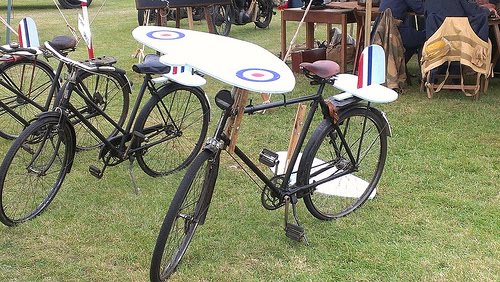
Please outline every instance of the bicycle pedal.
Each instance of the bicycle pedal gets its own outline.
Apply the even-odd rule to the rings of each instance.
[[[302,241],[305,237],[305,232],[304,228],[298,225],[290,223],[287,223],[285,229],[286,236],[291,239],[297,241]]]
[[[273,167],[276,166],[279,161],[279,156],[278,154],[274,152],[264,148],[260,153],[259,156],[259,162],[269,167]]]
[[[89,171],[91,175],[99,179],[101,179],[103,175],[103,172],[99,168],[94,165],[90,165],[89,167]]]

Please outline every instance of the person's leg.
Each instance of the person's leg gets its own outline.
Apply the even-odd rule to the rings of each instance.
[[[425,41],[425,31],[418,31],[411,27],[407,26],[403,26],[399,28],[402,40],[405,50],[405,62],[408,62],[414,54],[417,54],[422,47]]]
[[[236,12],[238,19],[237,17],[237,22],[240,24],[246,23],[250,21],[250,18],[248,14],[246,13],[245,8],[245,0],[235,0],[235,3],[238,10],[237,14]]]

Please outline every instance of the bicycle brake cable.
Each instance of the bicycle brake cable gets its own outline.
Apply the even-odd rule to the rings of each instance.
[[[259,184],[251,174],[245,168],[233,155],[226,150],[226,151],[228,154],[236,163],[254,183],[259,189],[261,194],[264,190],[264,188],[261,188],[260,184]]]

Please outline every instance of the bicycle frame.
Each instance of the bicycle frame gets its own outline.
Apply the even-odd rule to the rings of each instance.
[[[284,187],[278,188],[252,160],[236,145],[234,152],[254,173],[259,179],[267,185],[271,190],[282,198],[286,196],[291,196],[301,191],[307,191],[314,188],[319,185],[334,179],[353,172],[354,168],[342,171],[341,173],[335,174],[310,184],[297,186],[296,184],[289,186],[289,181],[293,173],[293,169],[298,160],[299,154],[304,144],[315,114],[319,107],[322,111],[324,118],[332,119],[327,114],[328,110],[322,95],[326,82],[322,82],[319,86],[317,93],[312,95],[272,102],[267,104],[245,106],[244,114],[252,114],[258,111],[311,101],[311,105],[306,118],[296,146],[291,157],[290,161],[287,165],[283,182]],[[222,140],[227,147],[231,140],[223,131],[226,123],[229,118],[234,112],[229,108],[223,113],[216,130],[215,137],[207,143],[206,148],[214,152],[218,149],[213,146],[218,143],[217,140]],[[355,163],[356,158],[347,143],[340,129],[337,124],[333,123],[335,130],[340,138],[341,144],[345,149],[351,162]],[[352,105],[360,105],[359,100],[354,98]],[[237,89],[233,87],[233,93],[238,93]],[[365,106],[369,107],[369,103]]]
[[[76,116],[78,121],[83,123],[98,139],[104,143],[104,147],[111,152],[110,156],[118,156],[121,160],[125,160],[127,156],[131,155],[137,151],[156,145],[156,143],[152,143],[147,145],[131,149],[127,147],[125,149],[125,143],[133,138],[137,137],[131,130],[134,124],[139,111],[141,102],[146,92],[147,88],[152,95],[157,95],[157,89],[153,84],[151,74],[145,74],[145,76],[134,104],[128,121],[125,127],[118,125],[109,115],[99,108],[99,106],[79,91],[75,91],[78,70],[73,70],[69,80],[69,85],[67,89],[65,89],[64,93],[77,93],[79,97],[81,97],[89,107],[107,120],[117,131],[113,136],[109,137],[104,136],[101,132],[90,123],[85,116],[76,109],[70,102],[71,97],[67,95],[62,96],[57,106],[63,112],[67,111],[71,114],[66,116],[69,118]],[[120,135],[118,134],[122,134],[119,146],[118,147],[112,143],[115,137]],[[172,135],[169,139],[177,137],[177,135]],[[174,123],[175,129],[179,127]],[[173,122],[170,116],[167,117]]]

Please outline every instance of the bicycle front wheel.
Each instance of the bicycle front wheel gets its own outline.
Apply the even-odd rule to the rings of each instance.
[[[32,219],[46,209],[58,191],[72,162],[74,155],[74,137],[70,123],[60,123],[59,117],[46,117],[38,120],[29,125],[12,144],[5,157],[0,168],[0,221],[6,225],[11,226]]]
[[[204,223],[217,178],[219,163],[219,154],[214,154],[206,149],[193,161],[183,179],[174,197],[161,227],[152,256],[150,272],[150,277],[151,281],[164,281],[172,275],[185,253],[198,226]]]
[[[12,111],[19,116],[19,118],[7,112],[5,108],[0,108],[0,136],[6,139],[14,140],[27,125],[25,123],[34,119],[36,115],[43,111],[46,107],[47,100],[49,96],[51,87],[55,79],[55,75],[51,66],[41,60],[35,59],[24,58],[20,60],[0,64],[0,78],[6,85],[0,87],[0,100]]]
[[[97,73],[79,72],[77,84],[73,91],[76,92],[71,94],[70,102],[84,117],[88,121],[101,133],[106,137],[114,136],[117,132],[117,127],[111,123],[101,114],[95,108],[99,108],[113,121],[120,127],[124,124],[128,112],[130,91],[127,79],[122,74],[115,72]],[[77,150],[89,150],[98,147],[102,145],[102,141],[96,137],[86,125],[74,116],[69,116],[74,126],[77,137]]]
[[[336,131],[334,126],[330,121],[324,120],[313,133],[304,150],[305,159],[301,163],[297,177],[302,184],[313,183],[334,175],[339,176],[332,180],[317,186],[315,190],[304,197],[304,201],[311,214],[317,218],[324,220],[328,220],[344,216],[352,212],[363,204],[372,194],[381,176],[386,159],[387,149],[387,137],[383,123],[378,116],[368,109],[364,108],[355,108],[340,114],[338,124],[340,132]],[[340,134],[346,139],[347,147],[342,144]],[[352,153],[353,162],[348,152]]]
[[[134,143],[133,148],[139,149],[136,155],[138,163],[144,172],[153,177],[163,176],[184,168],[194,159],[200,150],[206,138],[210,116],[209,104],[204,92],[199,88],[184,86],[173,82],[160,89],[158,94],[153,95],[141,111],[134,126],[134,131],[144,134],[144,138],[139,139]]]
[[[230,5],[215,5],[209,8],[212,19],[213,28],[215,33],[219,35],[228,36],[230,32],[232,19],[230,14],[232,10]]]

